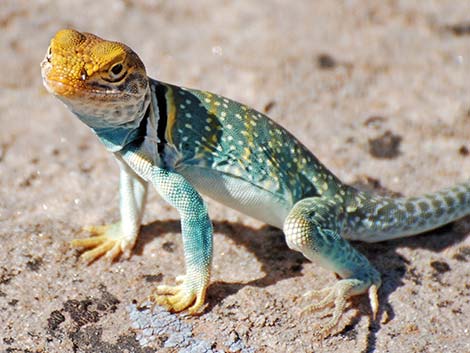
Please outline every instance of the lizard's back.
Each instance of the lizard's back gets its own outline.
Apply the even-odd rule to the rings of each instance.
[[[155,85],[165,87],[166,114],[168,118],[165,136],[168,146],[165,155],[166,161],[176,170],[187,177],[196,188],[214,199],[246,213],[247,206],[252,205],[252,216],[270,224],[280,227],[286,215],[297,201],[306,197],[336,192],[340,182],[319,162],[315,156],[290,133],[263,114],[239,103],[217,95],[203,91],[182,88],[153,81]],[[273,213],[272,204],[277,204],[277,214]]]

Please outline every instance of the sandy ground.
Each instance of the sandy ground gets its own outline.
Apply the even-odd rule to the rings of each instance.
[[[81,226],[108,223],[118,218],[117,166],[90,131],[42,88],[39,66],[51,37],[59,28],[70,27],[127,43],[142,57],[151,76],[164,81],[217,92],[264,111],[296,135],[342,180],[382,191],[411,195],[433,190],[467,179],[470,174],[470,23],[470,1],[413,1],[213,1],[0,1],[0,305],[0,351],[5,352],[321,352],[470,352],[470,246],[468,221],[462,220],[430,233],[411,238],[377,244],[354,243],[383,274],[380,316],[372,322],[367,297],[354,298],[335,335],[321,342],[314,336],[322,315],[299,313],[307,303],[301,294],[335,283],[335,276],[287,248],[282,233],[208,200],[215,227],[215,252],[213,276],[205,311],[199,318],[137,310],[136,306],[158,283],[171,283],[184,270],[178,215],[152,191],[140,236],[133,258],[108,265],[101,260],[87,267],[78,260],[79,252],[68,247],[69,240],[86,235]]]

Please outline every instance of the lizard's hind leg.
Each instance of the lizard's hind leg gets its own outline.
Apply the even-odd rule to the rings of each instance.
[[[311,261],[318,262],[325,267],[337,273],[342,279],[332,286],[321,290],[308,292],[306,296],[317,296],[323,298],[318,302],[307,306],[303,311],[314,310],[319,310],[329,306],[334,306],[331,319],[323,325],[320,334],[325,337],[336,327],[343,313],[349,297],[369,292],[370,300],[374,317],[378,309],[377,290],[381,283],[380,274],[365,257],[352,247],[349,242],[340,236],[342,225],[342,206],[334,201],[318,197],[313,197],[299,201],[290,212],[284,223],[284,230],[288,246],[293,249],[301,252]]]

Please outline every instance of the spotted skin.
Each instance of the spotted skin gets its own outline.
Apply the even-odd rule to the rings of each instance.
[[[202,166],[213,170],[233,175],[248,181],[270,192],[287,199],[294,203],[302,198],[335,189],[339,182],[309,151],[288,132],[264,115],[250,108],[216,94],[166,85],[173,92],[169,104],[174,106],[175,120],[168,132],[169,139],[183,155],[177,163]]]
[[[167,202],[176,208],[180,214],[186,273],[178,278],[175,286],[158,286],[151,299],[172,311],[198,312],[203,305],[210,278],[212,255],[212,227],[201,192],[226,205],[283,230],[289,247],[335,272],[341,279],[331,287],[307,293],[306,297],[321,298],[306,307],[305,311],[318,310],[334,305],[331,317],[317,332],[324,336],[330,334],[338,324],[350,296],[369,293],[373,316],[377,314],[379,302],[377,292],[381,284],[381,276],[365,257],[351,246],[347,239],[375,242],[411,235],[435,228],[470,213],[470,182],[420,197],[402,198],[383,197],[362,192],[344,184],[320,163],[316,157],[292,135],[266,116],[244,105],[213,93],[184,88],[157,81],[147,77],[144,65],[133,51],[123,44],[104,40],[94,35],[70,30],[62,30],[55,35],[41,67],[45,87],[92,129],[108,150],[114,154],[120,167],[121,221],[112,225],[88,228],[96,237],[74,240],[72,246],[89,248],[81,255],[89,262],[103,255],[113,260],[121,253],[129,254],[137,238],[145,203],[147,184],[151,184]]]
[[[437,192],[417,197],[399,198],[379,197],[358,192],[352,199],[354,205],[348,214],[345,232],[350,239],[372,242],[380,241],[418,234],[435,228],[467,215],[470,207],[470,192],[468,183],[463,183]]]

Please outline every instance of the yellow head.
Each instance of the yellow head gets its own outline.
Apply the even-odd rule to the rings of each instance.
[[[45,57],[41,64],[43,82],[48,91],[58,97],[75,113],[82,117],[87,117],[86,122],[93,127],[105,127],[122,125],[140,119],[145,112],[149,102],[149,81],[143,64],[139,57],[126,45],[116,42],[108,41],[89,33],[83,33],[70,29],[66,29],[58,31],[51,42]]]

